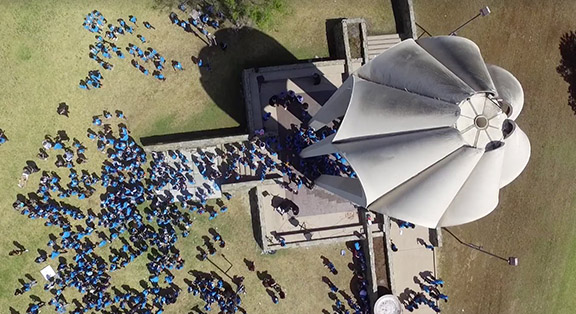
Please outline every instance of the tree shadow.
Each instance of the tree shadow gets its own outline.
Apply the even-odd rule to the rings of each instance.
[[[559,46],[561,57],[560,63],[556,70],[569,85],[568,90],[569,97],[568,100],[568,104],[576,115],[576,33],[572,31],[566,33],[561,37]]]
[[[219,44],[226,43],[226,49],[222,49],[220,45],[203,47],[197,56],[192,56],[193,60],[202,60],[204,64],[200,68],[201,75],[200,82],[207,93],[215,104],[237,122],[240,126],[218,129],[179,133],[146,137],[140,139],[144,146],[151,145],[226,136],[246,134],[247,121],[243,96],[242,73],[244,69],[278,65],[291,64],[299,62],[297,58],[277,41],[273,38],[258,30],[248,27],[238,28],[227,28],[216,31],[214,35]],[[156,0],[164,7],[172,5],[173,1],[167,0]]]
[[[243,69],[289,64],[298,63],[298,59],[275,39],[256,29],[246,27],[239,29],[228,28],[219,30],[215,34],[218,42],[228,44],[225,52],[219,47],[205,47],[199,53],[198,58],[209,64],[211,67],[200,67],[201,75],[200,82],[213,101],[217,105],[245,129],[247,120],[244,108],[242,88],[242,73]]]

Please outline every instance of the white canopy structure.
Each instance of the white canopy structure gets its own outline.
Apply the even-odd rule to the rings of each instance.
[[[356,173],[357,178],[322,175],[316,180],[316,184],[359,205],[374,211],[430,228],[463,224],[482,218],[494,210],[498,203],[499,190],[519,176],[530,158],[530,144],[526,134],[513,122],[522,109],[524,99],[522,87],[514,76],[502,68],[485,63],[476,44],[465,38],[453,36],[443,36],[415,40],[406,40],[389,49],[362,67],[347,79],[310,122],[311,128],[318,129],[343,116],[338,132],[304,149],[300,156],[305,158],[338,152],[344,156]]]

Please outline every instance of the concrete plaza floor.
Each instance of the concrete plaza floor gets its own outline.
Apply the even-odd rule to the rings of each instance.
[[[395,287],[395,293],[401,301],[410,295],[414,296],[413,292],[420,293],[424,293],[417,282],[425,283],[420,274],[422,272],[430,272],[436,277],[436,260],[435,251],[428,249],[423,245],[419,243],[419,239],[429,244],[429,229],[417,226],[413,229],[400,228],[395,222],[392,222],[389,232],[390,239],[398,248],[398,252],[391,252],[390,256],[391,274],[392,287]],[[432,309],[425,305],[421,305],[414,313],[435,313]]]
[[[276,183],[257,187],[257,192],[261,201],[259,207],[264,241],[269,249],[281,249],[279,237],[285,238],[287,248],[309,245],[320,240],[324,243],[331,242],[341,242],[361,239],[364,231],[358,212],[350,203],[341,200],[337,202],[335,195],[333,198],[309,196],[305,203],[295,202],[299,208],[298,216],[291,213],[280,214],[274,207],[282,200],[290,199],[292,193],[287,191]],[[328,194],[327,192],[319,191]]]

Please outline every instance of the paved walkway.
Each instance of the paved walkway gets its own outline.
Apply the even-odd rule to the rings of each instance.
[[[276,184],[272,184],[257,187],[257,192],[260,196],[260,206],[262,230],[266,244],[269,249],[281,249],[278,235],[286,240],[286,248],[304,246],[315,244],[331,242],[341,242],[355,240],[363,237],[364,230],[358,212],[348,201],[335,201],[338,197],[334,195],[330,197],[318,197],[317,192],[330,194],[319,189],[309,190],[302,188],[298,195],[300,200],[306,198],[306,202],[297,202],[292,193],[288,192]],[[299,212],[296,216],[292,212],[282,215],[274,208],[285,199],[294,200],[299,208]],[[382,235],[377,223],[371,226],[374,234],[378,236]],[[307,195],[299,195],[304,192]]]
[[[415,280],[424,281],[420,276],[420,272],[430,271],[434,276],[436,273],[435,252],[418,243],[418,239],[421,239],[430,245],[429,236],[429,229],[417,226],[415,229],[400,229],[396,223],[393,221],[390,230],[390,236],[391,240],[398,248],[398,252],[391,252],[391,258],[392,272],[391,279],[394,289],[393,293],[402,301],[409,290],[418,293],[423,292]],[[424,304],[412,313],[436,313]]]

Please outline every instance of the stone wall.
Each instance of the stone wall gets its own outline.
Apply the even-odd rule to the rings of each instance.
[[[417,39],[417,28],[416,30],[414,11],[413,4],[413,0],[392,0],[392,6],[394,14],[396,25],[397,32],[403,40],[409,38]]]

